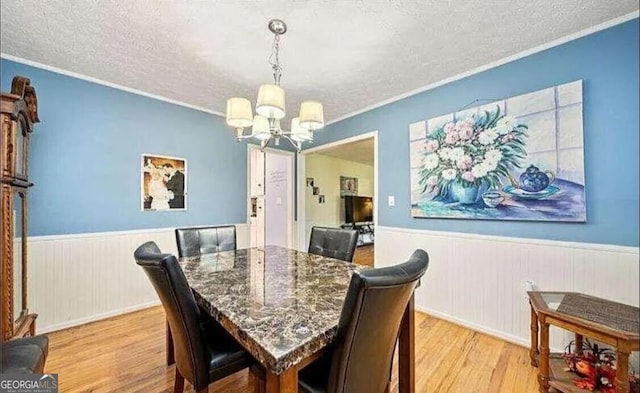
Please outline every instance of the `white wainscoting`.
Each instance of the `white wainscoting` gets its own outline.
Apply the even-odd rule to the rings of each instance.
[[[406,261],[414,249],[421,248],[429,253],[430,265],[421,287],[416,290],[416,308],[430,314],[528,347],[530,335],[530,314],[528,301],[525,295],[525,280],[534,280],[537,290],[581,292],[637,306],[639,301],[639,248],[633,247],[552,241],[418,230],[378,226],[376,230],[376,247],[375,252],[376,266],[386,266]],[[567,333],[552,327],[551,347],[562,350],[571,338]]]
[[[36,324],[38,334],[61,329],[159,304],[157,296],[141,268],[137,266],[133,258],[133,253],[137,246],[147,241],[154,240],[164,252],[177,254],[174,232],[172,228],[84,234],[34,237],[29,238],[28,263],[29,307],[31,311],[39,314]],[[236,224],[237,242],[239,248],[248,247],[248,224]]]

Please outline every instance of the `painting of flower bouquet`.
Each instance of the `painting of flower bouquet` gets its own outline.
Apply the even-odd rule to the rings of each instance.
[[[427,120],[410,125],[411,182],[412,217],[424,217],[585,222],[586,218],[586,207],[584,195],[584,177],[582,123],[582,83],[577,81]]]

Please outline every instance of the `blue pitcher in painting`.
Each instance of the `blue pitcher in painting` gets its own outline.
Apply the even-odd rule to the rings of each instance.
[[[519,182],[515,181],[511,176],[510,179],[514,187],[515,187],[528,192],[538,192],[546,189],[555,179],[555,175],[550,171],[542,171],[534,165],[530,165],[525,172],[520,175]]]

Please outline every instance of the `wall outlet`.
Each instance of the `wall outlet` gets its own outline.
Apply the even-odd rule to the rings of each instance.
[[[395,196],[388,196],[388,206],[395,206]]]
[[[531,280],[526,280],[524,284],[525,290],[524,296],[527,300],[528,299],[528,295],[527,292],[534,291],[536,291],[536,285],[535,281]]]

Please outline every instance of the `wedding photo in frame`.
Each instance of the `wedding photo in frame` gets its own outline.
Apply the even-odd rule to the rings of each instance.
[[[187,211],[187,160],[183,158],[149,154],[142,154],[141,163],[141,211]]]

